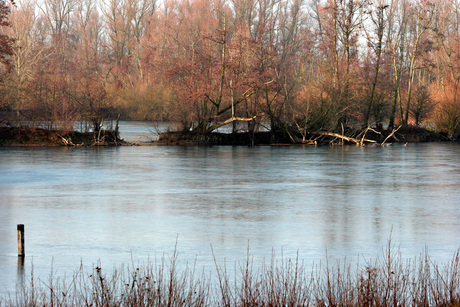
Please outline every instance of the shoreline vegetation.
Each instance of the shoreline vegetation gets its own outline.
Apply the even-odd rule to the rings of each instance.
[[[70,131],[50,129],[23,127],[0,127],[0,146],[35,146],[39,147],[68,146],[73,146],[77,147],[84,146],[117,146],[127,144],[119,138],[118,130],[106,130],[102,129],[98,132],[86,132]]]
[[[409,306],[460,306],[460,249],[455,252],[448,263],[439,264],[432,260],[427,249],[412,259],[403,259],[400,251],[389,240],[380,257],[373,259],[359,258],[355,265],[348,261],[333,261],[326,256],[326,260],[318,264],[306,265],[297,255],[294,259],[275,256],[274,252],[268,262],[264,260],[261,264],[255,264],[248,247],[246,260],[241,263],[235,263],[234,270],[218,264],[214,255],[215,268],[208,272],[203,268],[201,272],[194,264],[180,264],[176,247],[173,254],[143,265],[132,264],[119,267],[108,273],[100,264],[88,271],[82,266],[69,278],[60,278],[52,272],[46,281],[42,280],[33,275],[33,268],[29,280],[25,281],[20,289],[0,299],[0,307],[7,306],[229,306]]]
[[[102,125],[121,117],[125,120],[160,120],[175,123],[178,132],[165,132],[157,144],[209,144],[248,145],[281,144],[382,144],[389,135],[395,132],[385,143],[460,139],[460,64],[459,39],[460,1],[396,0],[361,1],[353,0],[313,0],[284,2],[280,0],[261,0],[223,1],[198,0],[158,1],[153,0],[123,1],[32,0],[19,3],[11,0],[0,1],[0,125],[45,122],[48,128],[65,127],[73,130],[73,124],[83,122],[88,129],[77,129],[90,134],[64,134],[60,131],[39,132],[28,139],[23,135],[1,140],[1,144],[86,146],[95,145],[119,145],[121,140],[107,132],[102,141],[99,131]],[[233,125],[232,136],[213,132],[223,125]],[[244,127],[245,135],[237,127]]]
[[[457,138],[453,138],[444,133],[438,133],[422,127],[410,126],[400,126],[390,131],[382,129],[378,130],[370,128],[345,131],[341,134],[327,131],[321,131],[301,134],[292,132],[287,129],[283,131],[274,131],[241,132],[231,133],[184,131],[166,131],[159,134],[159,139],[154,142],[137,143],[127,142],[120,138],[118,124],[114,128],[106,129],[100,128],[96,131],[85,132],[57,129],[50,129],[22,126],[6,126],[0,127],[0,146],[69,146],[73,147],[88,146],[121,146],[144,145],[240,145],[248,146],[267,145],[346,145],[369,146],[388,145],[392,143],[408,143],[454,141],[458,141]]]
[[[392,130],[378,130],[370,128],[354,130],[350,130],[342,133],[338,133],[326,131],[320,131],[301,134],[292,132],[288,129],[279,131],[260,131],[256,132],[220,133],[215,132],[209,133],[203,133],[191,131],[182,131],[166,132],[161,134],[157,143],[160,145],[244,145],[248,146],[265,145],[346,145],[369,146],[388,145],[392,143],[415,143],[424,142],[453,141],[446,134],[438,133],[432,131],[425,128],[412,126],[400,126]]]

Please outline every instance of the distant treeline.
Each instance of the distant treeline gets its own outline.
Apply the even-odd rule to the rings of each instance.
[[[286,131],[301,138],[317,131],[342,133],[348,129],[383,128],[393,129],[400,125],[423,125],[454,138],[460,134],[460,0],[226,0],[135,0],[19,0],[12,3],[2,0],[0,14],[1,29],[0,50],[2,65],[0,92],[0,124],[22,121],[42,121],[66,123],[69,128],[77,121],[90,123],[96,132],[104,120],[113,119],[120,113],[123,119],[170,120],[176,123],[179,130],[210,132],[222,122],[242,121],[248,131],[256,131],[262,126],[271,131]]]

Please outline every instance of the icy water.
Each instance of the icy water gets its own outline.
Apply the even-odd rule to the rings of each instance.
[[[327,255],[334,259],[380,256],[390,235],[404,257],[409,258],[419,255],[427,246],[432,259],[446,263],[460,246],[460,145],[433,143],[360,148],[352,146],[342,147],[229,147],[155,147],[81,148],[0,148],[0,294],[13,291],[22,280],[29,277],[32,269],[36,278],[46,281],[51,271],[58,276],[70,275],[82,265],[90,268],[99,262],[107,272],[121,264],[144,263],[171,253],[177,244],[180,264],[196,262],[198,267],[214,271],[214,257],[220,262],[244,261],[248,247],[256,263],[282,253],[284,258],[298,256],[307,263],[323,261]],[[24,266],[18,265],[16,231],[16,224],[26,224],[26,255]]]

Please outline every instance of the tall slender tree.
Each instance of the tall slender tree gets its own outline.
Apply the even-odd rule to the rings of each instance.
[[[5,35],[3,30],[0,34],[0,63],[5,64],[9,70],[10,59],[9,56],[11,56],[13,52],[12,45],[15,39],[6,34]],[[9,13],[10,15],[10,6],[8,5],[8,1],[0,0],[0,26],[2,29],[10,26]],[[12,3],[14,2],[9,2]]]

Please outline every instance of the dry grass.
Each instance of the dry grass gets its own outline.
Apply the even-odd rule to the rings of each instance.
[[[426,250],[414,259],[403,259],[399,250],[394,248],[390,241],[379,258],[372,260],[360,259],[358,263],[351,265],[347,261],[330,263],[327,257],[325,262],[307,267],[298,256],[294,259],[288,259],[283,256],[277,257],[273,254],[269,262],[255,265],[248,248],[246,262],[236,263],[230,275],[227,265],[216,265],[215,272],[197,272],[194,265],[179,266],[176,252],[169,258],[164,257],[146,265],[137,266],[133,264],[114,270],[108,275],[98,266],[85,273],[83,267],[70,278],[64,279],[51,275],[46,283],[36,281],[32,272],[30,280],[25,284],[22,290],[5,298],[0,298],[0,306],[460,306],[460,250],[456,251],[448,263],[440,265],[432,261]]]

